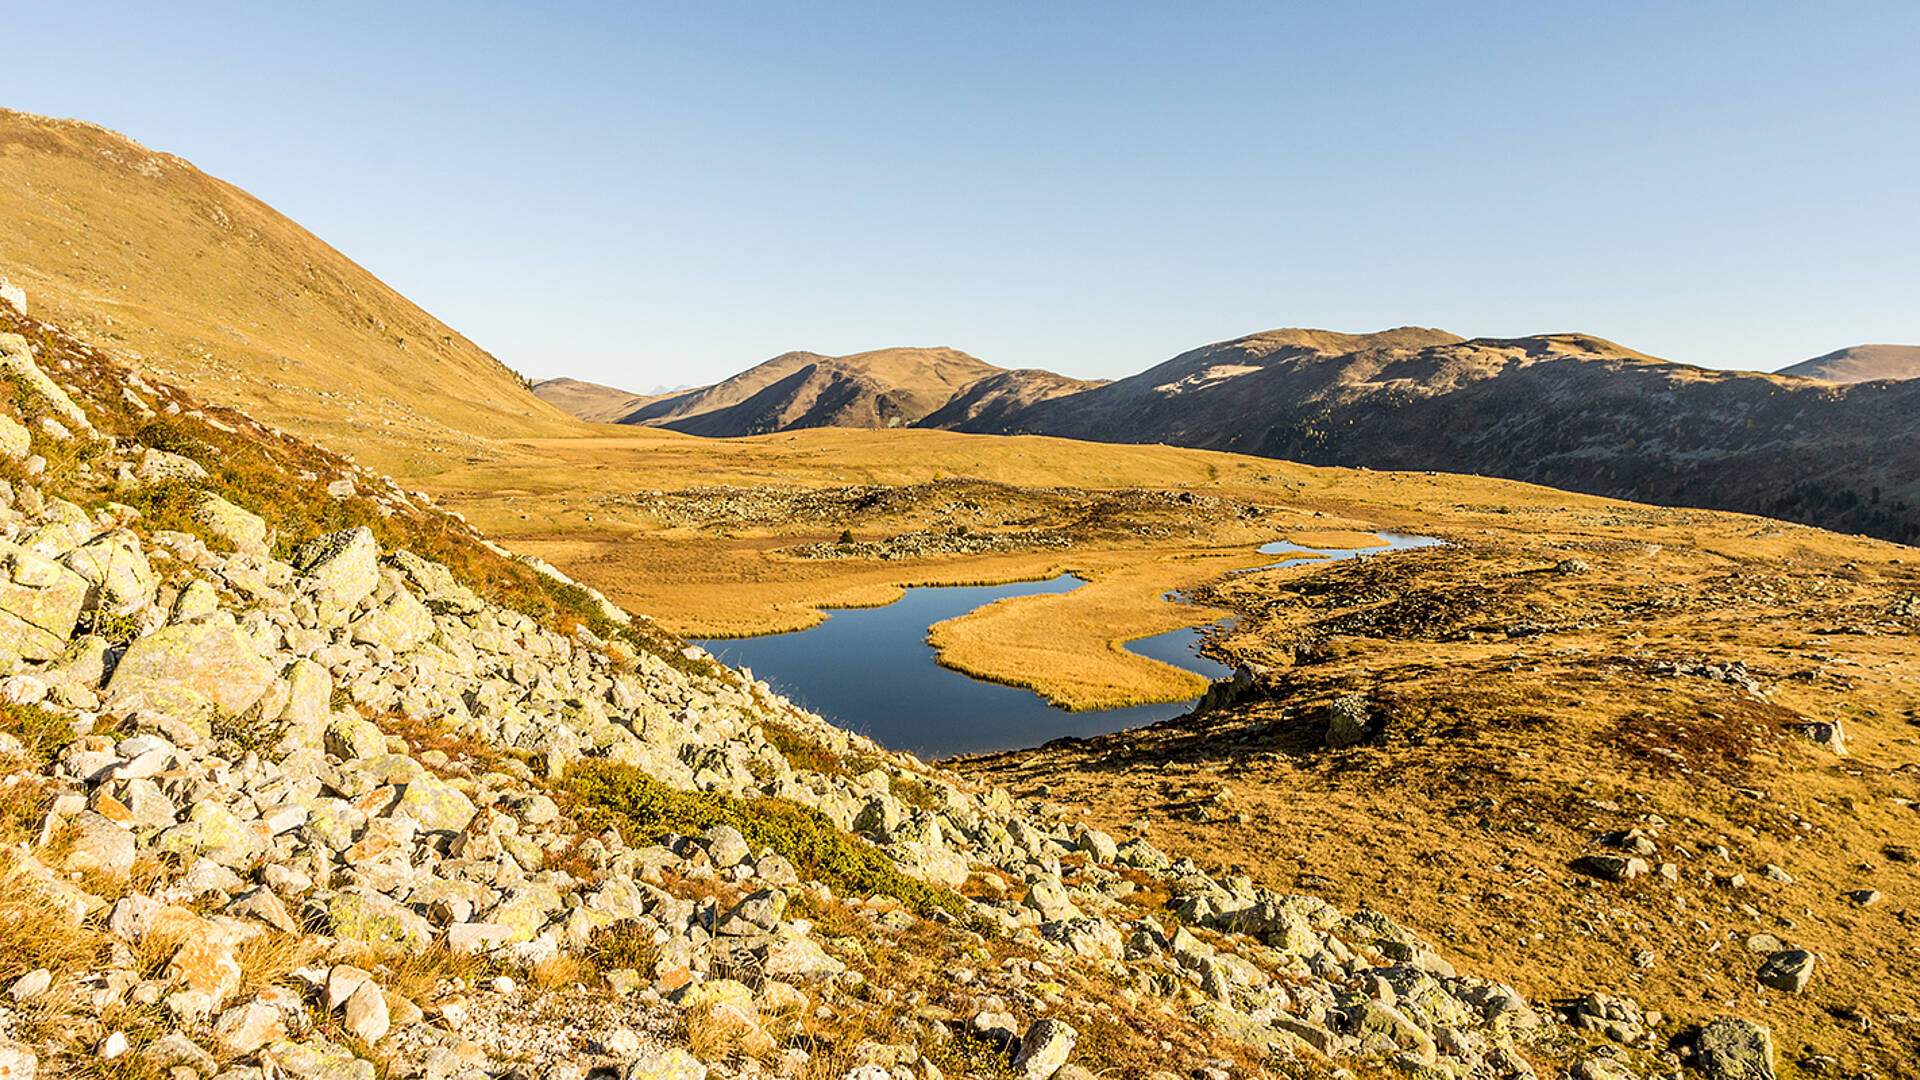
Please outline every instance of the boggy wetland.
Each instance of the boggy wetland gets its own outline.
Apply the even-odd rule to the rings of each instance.
[[[886,746],[930,759],[1038,745],[1059,738],[1103,734],[1183,715],[1197,703],[1192,699],[1072,712],[1050,704],[1030,691],[975,678],[939,664],[939,652],[926,642],[930,628],[983,607],[1021,597],[1066,594],[1086,584],[1065,574],[1043,581],[984,586],[919,586],[905,589],[901,599],[877,608],[836,610],[825,622],[804,630],[748,638],[695,641],[724,663],[750,670],[776,690],[846,728],[870,736]],[[1216,627],[1185,627],[1118,644],[1128,652],[1213,681],[1231,675],[1234,668],[1204,654],[1205,633]],[[1310,550],[1282,541],[1259,546],[1260,555],[1285,557],[1250,570],[1275,570],[1431,546],[1436,540],[1383,533],[1375,546]]]

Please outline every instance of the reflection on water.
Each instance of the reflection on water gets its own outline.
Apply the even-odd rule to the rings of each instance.
[[[1192,701],[1077,713],[1056,709],[1029,691],[982,681],[939,666],[925,640],[928,627],[1006,597],[1066,592],[1082,583],[1066,574],[1047,581],[987,586],[911,587],[899,601],[881,608],[837,610],[823,623],[803,631],[750,638],[696,642],[726,664],[748,668],[782,694],[839,725],[867,735],[889,748],[910,751],[927,759],[1037,745],[1062,736],[1092,736],[1184,715]],[[1127,650],[1215,679],[1231,673],[1230,667],[1196,653],[1206,627],[1182,629],[1127,643]],[[1432,545],[1440,541],[1381,533],[1387,547],[1314,551],[1315,557],[1287,558],[1259,570]],[[1281,541],[1258,549],[1266,555],[1307,551]]]

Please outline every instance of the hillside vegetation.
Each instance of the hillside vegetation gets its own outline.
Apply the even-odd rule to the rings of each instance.
[[[178,159],[93,124],[0,111],[0,273],[31,294],[33,307],[84,340],[114,348],[135,363],[200,395],[361,457],[387,472],[411,475],[466,457],[487,439],[510,435],[558,434],[579,425],[528,391],[516,374],[469,340],[423,311],[333,248],[247,193]]]

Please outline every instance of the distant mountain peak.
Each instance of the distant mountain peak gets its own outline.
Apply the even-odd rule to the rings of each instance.
[[[1844,383],[1920,378],[1920,346],[1889,344],[1864,344],[1841,349],[1779,370],[1776,374],[1820,379]]]

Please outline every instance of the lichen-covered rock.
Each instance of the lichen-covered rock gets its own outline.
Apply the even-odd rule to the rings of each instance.
[[[1347,694],[1336,699],[1326,708],[1327,724],[1324,744],[1329,748],[1340,748],[1358,743],[1367,733],[1369,719],[1368,702],[1362,694]]]
[[[375,891],[355,885],[316,903],[335,936],[348,938],[381,947],[409,949],[423,949],[429,946],[433,937],[431,926],[426,920],[403,905]]]
[[[765,949],[762,965],[763,974],[770,978],[820,979],[837,975],[846,970],[845,964],[829,955],[813,939],[789,934],[780,936]]]
[[[13,460],[24,460],[31,452],[31,438],[28,430],[10,417],[0,416],[0,455]]]
[[[215,1010],[240,988],[243,975],[241,967],[233,953],[231,943],[223,936],[202,931],[184,937],[166,968],[166,977],[201,997],[207,1012]]]
[[[449,783],[428,773],[406,783],[395,810],[412,818],[426,832],[459,832],[467,827],[477,812],[473,802]]]
[[[345,609],[355,608],[379,583],[379,545],[368,528],[363,526],[326,535],[304,545],[295,553],[292,563],[308,587],[321,602]]]
[[[1699,1034],[1694,1047],[1696,1067],[1709,1080],[1775,1080],[1774,1050],[1770,1030],[1750,1021],[1733,1017],[1719,1017],[1706,1024]]]
[[[349,711],[335,711],[328,723],[324,735],[325,750],[329,753],[347,760],[370,759],[386,752],[385,736],[377,726]]]
[[[243,714],[260,699],[274,679],[274,668],[261,656],[255,642],[229,621],[207,621],[166,627],[133,642],[121,659],[107,688],[112,695],[152,688],[183,690],[233,715]]]
[[[87,607],[114,614],[133,614],[145,609],[153,602],[157,580],[136,534],[127,529],[115,529],[95,537],[62,557],[63,564],[93,585],[85,602]]]
[[[355,1057],[349,1050],[321,1040],[307,1039],[300,1043],[285,1041],[272,1043],[262,1051],[262,1056],[269,1059],[291,1080],[375,1080],[374,1063]]]
[[[706,1080],[708,1069],[683,1048],[673,1047],[663,1050],[645,1051],[626,1066],[621,1080]]]
[[[1028,1080],[1046,1080],[1063,1066],[1074,1049],[1077,1039],[1077,1031],[1067,1024],[1054,1018],[1044,1018],[1034,1022],[1020,1039],[1020,1050],[1013,1063],[1015,1069]]]
[[[23,336],[12,333],[0,333],[0,373],[14,378],[66,425],[83,432],[92,433],[94,429],[86,415],[72,400],[65,390],[47,376],[34,361],[31,347]]]
[[[21,546],[0,541],[0,650],[34,661],[53,659],[62,653],[93,587],[87,579],[51,559]]]
[[[200,463],[192,458],[179,454],[149,447],[144,449],[133,471],[138,480],[153,482],[180,481],[192,482],[208,479],[208,473]]]
[[[710,828],[706,834],[708,856],[715,867],[725,869],[747,861],[752,857],[751,849],[739,831],[730,826],[722,825]]]
[[[562,898],[551,886],[527,884],[514,888],[486,916],[486,921],[507,928],[510,942],[527,942],[535,938],[551,917],[563,907]]]
[[[194,520],[214,535],[222,538],[233,544],[236,550],[250,555],[263,556],[269,552],[270,529],[264,519],[212,493],[201,493],[194,511]]]
[[[307,658],[294,661],[285,674],[286,686],[285,704],[273,718],[282,728],[280,751],[284,753],[297,749],[325,750],[326,729],[332,718],[331,707],[333,678],[324,667]]]
[[[404,550],[395,550],[387,561],[401,571],[432,613],[462,616],[471,615],[483,610],[485,605],[478,595],[460,583],[447,567]]]
[[[436,628],[431,611],[401,586],[383,601],[352,623],[352,640],[358,643],[382,646],[397,654],[405,653],[424,643],[432,637]]]

